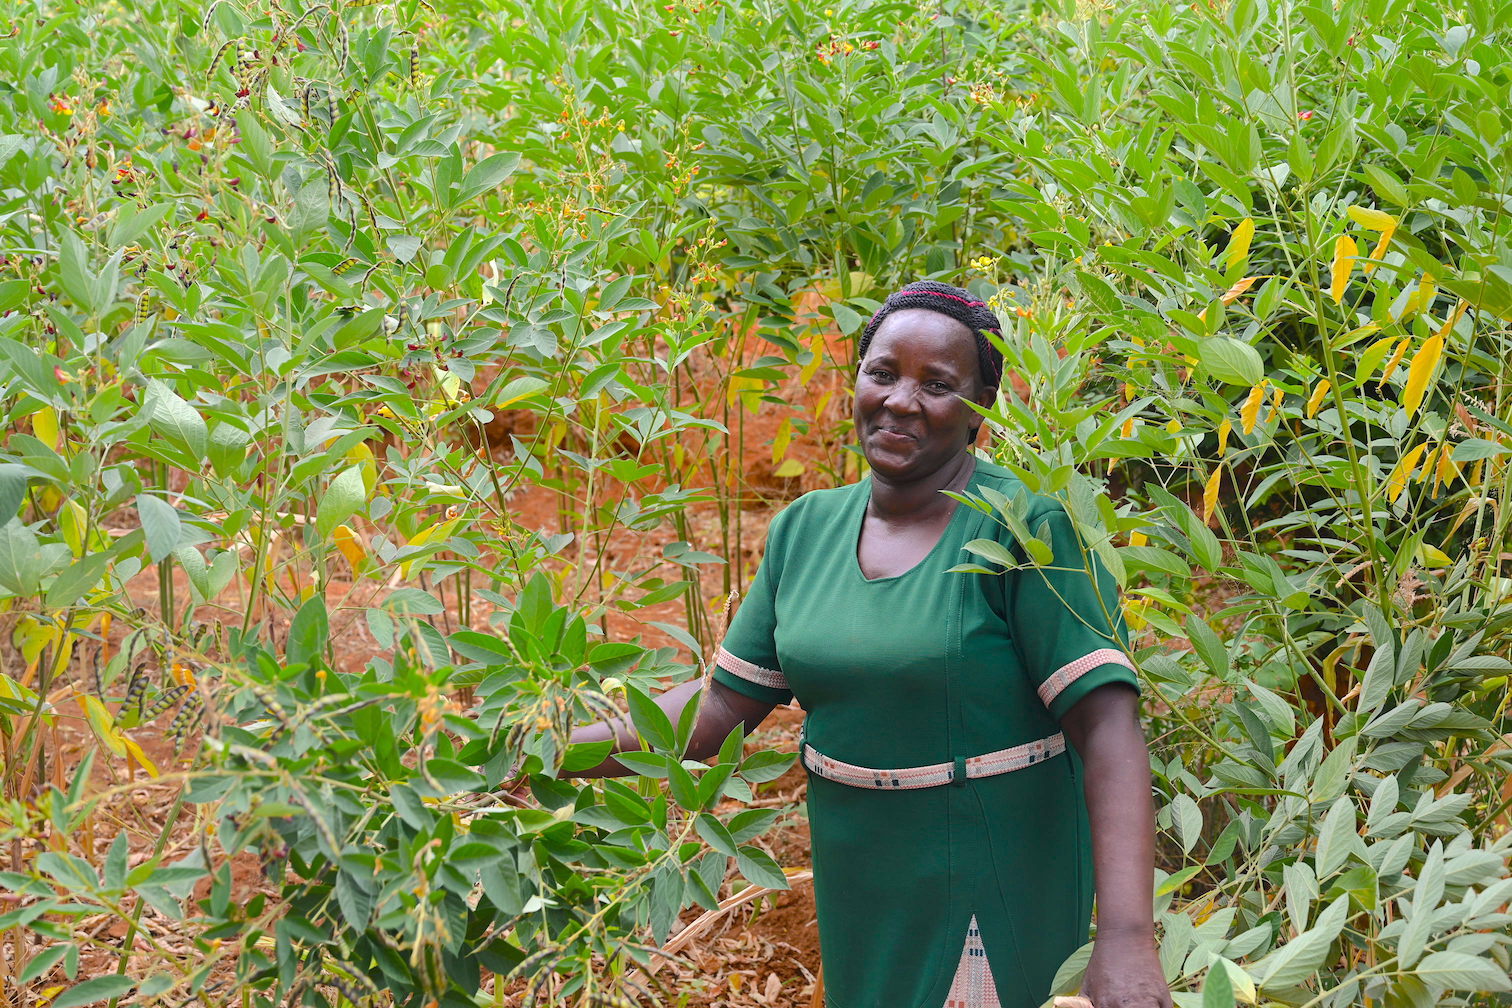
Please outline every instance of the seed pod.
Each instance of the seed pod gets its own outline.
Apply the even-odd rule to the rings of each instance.
[[[324,95],[329,126],[334,126],[337,118],[338,107],[334,88],[327,86],[324,91]]]
[[[332,273],[337,276],[343,276],[350,272],[360,264],[360,260],[355,257],[350,257],[343,260],[332,268]]]
[[[505,980],[510,979],[516,976],[531,976],[536,968],[559,956],[562,947],[554,945],[547,945],[528,956],[523,960],[506,975]],[[547,975],[552,971],[546,970]]]
[[[342,188],[340,179],[333,168],[328,168],[328,195],[330,206],[334,210],[340,206],[342,198]]]
[[[408,70],[408,80],[411,86],[418,86],[419,82],[420,62],[420,52],[417,37],[409,49]]]
[[[140,664],[133,670],[123,702],[122,709],[135,705],[140,713],[142,709],[149,678],[146,672],[145,664]]]
[[[299,91],[301,107],[301,111],[304,122],[308,124],[312,122],[311,113],[311,101],[313,89],[313,85],[307,82]]]
[[[220,63],[226,52],[236,45],[238,40],[231,40],[220,46],[212,60],[207,74],[207,78],[213,78]]]
[[[152,313],[155,300],[151,291],[143,291],[137,299],[133,319],[133,325],[144,325]]]
[[[338,70],[343,73],[346,71],[350,58],[350,42],[348,32],[344,22],[337,18],[336,20],[339,48]]]
[[[144,721],[152,720],[175,703],[189,691],[190,687],[183,684],[177,684],[166,689],[143,711],[142,716]]]
[[[172,721],[167,732],[168,736],[178,742],[182,742],[201,720],[204,714],[204,706],[202,702],[189,703],[188,700],[198,701],[198,696],[191,695]]]

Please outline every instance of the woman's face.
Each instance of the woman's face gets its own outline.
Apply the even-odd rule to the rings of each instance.
[[[928,477],[965,450],[980,419],[962,400],[972,400],[984,406],[991,403],[991,392],[980,380],[975,337],[965,325],[943,314],[923,309],[905,309],[887,317],[872,338],[857,377],[853,417],[865,456],[874,471],[896,483]]]

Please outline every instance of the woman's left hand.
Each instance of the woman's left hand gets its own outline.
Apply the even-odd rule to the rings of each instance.
[[[1165,979],[1152,933],[1126,934],[1119,932],[1100,933],[1097,937],[1082,988],[1082,995],[1090,1000],[1096,1008],[1171,1008],[1173,1001]]]

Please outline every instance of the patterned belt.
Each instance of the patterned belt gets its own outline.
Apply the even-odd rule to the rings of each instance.
[[[954,761],[915,767],[892,769],[877,769],[850,764],[822,754],[804,741],[801,746],[805,766],[817,776],[853,787],[875,789],[911,789],[953,784],[964,785],[966,779],[984,777],[1023,769],[1061,754],[1066,748],[1062,732],[1014,747]]]

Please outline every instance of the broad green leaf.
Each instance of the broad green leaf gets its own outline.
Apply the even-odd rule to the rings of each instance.
[[[320,538],[328,538],[337,526],[343,524],[366,503],[367,491],[361,464],[345,469],[331,481],[317,508],[316,529]]]
[[[159,562],[173,553],[182,539],[182,524],[177,510],[165,501],[151,494],[139,494],[136,499],[136,505],[142,529],[145,536],[148,555],[153,562]]]
[[[1218,380],[1234,385],[1250,387],[1259,385],[1265,374],[1263,361],[1253,346],[1231,337],[1215,336],[1202,340],[1198,345],[1198,360],[1205,372]]]
[[[113,974],[86,980],[62,992],[50,1003],[50,1008],[77,1008],[124,995],[133,989],[136,983],[131,977]]]
[[[208,430],[205,420],[194,407],[161,381],[152,381],[147,392],[148,407],[147,416],[152,428],[184,449],[197,461],[206,459],[208,444]]]

